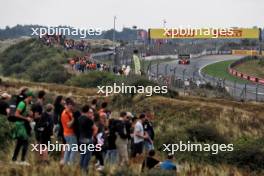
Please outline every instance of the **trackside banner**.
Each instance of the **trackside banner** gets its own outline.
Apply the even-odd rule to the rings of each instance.
[[[257,28],[252,29],[248,28],[151,28],[153,29],[149,29],[149,38],[152,39],[187,39],[185,38],[194,39],[209,39],[213,38],[228,39],[240,39],[244,38],[253,39],[259,39],[260,35],[260,30]]]
[[[232,54],[235,55],[247,55],[245,56],[249,55],[250,57],[250,55],[255,56],[259,56],[259,51],[257,50],[232,50]],[[264,55],[263,50],[262,52],[263,57]]]

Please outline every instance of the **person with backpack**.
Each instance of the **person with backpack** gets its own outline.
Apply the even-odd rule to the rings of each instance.
[[[12,160],[14,162],[16,162],[20,149],[22,148],[21,162],[18,164],[26,165],[30,165],[29,163],[25,161],[29,143],[29,139],[31,132],[30,122],[33,120],[28,114],[27,109],[28,111],[28,107],[32,100],[33,96],[33,92],[32,92],[29,90],[27,90],[25,94],[25,99],[19,103],[16,109],[15,116],[17,118],[21,120],[16,121],[15,124],[15,128],[13,132],[13,139],[14,137],[17,141],[13,155]]]
[[[53,133],[53,112],[52,114],[53,109],[53,105],[51,104],[47,104],[44,113],[43,112],[41,116],[36,122],[35,131],[36,137],[38,144],[45,145],[47,146],[49,141],[51,141],[51,137]],[[48,157],[48,152],[46,149],[45,151],[41,151],[40,155],[40,159],[39,161],[46,164],[49,164]]]
[[[116,135],[117,137],[115,142],[119,158],[119,164],[120,166],[127,165],[129,164],[128,151],[128,137],[130,134],[129,130],[128,132],[126,126],[126,120],[125,122],[126,116],[126,112],[121,112],[118,121],[116,122],[116,126],[115,131],[116,129]]]
[[[93,144],[93,138],[96,136],[98,129],[94,123],[93,119],[94,114],[92,109],[87,105],[84,105],[82,108],[81,116],[78,118],[80,135],[79,141],[80,145],[87,145],[87,147],[92,144]],[[80,154],[80,166],[83,172],[88,173],[88,166],[92,155],[92,151],[88,150]]]
[[[117,156],[118,156],[117,151],[116,145],[115,143],[116,139],[115,128],[115,124],[117,120],[113,118],[110,118],[108,122],[108,124],[107,128],[105,132],[106,134],[106,138],[105,142],[106,148],[105,162],[109,164],[116,164],[118,159]]]
[[[154,113],[150,111],[146,111],[145,113],[146,117],[143,123],[143,125],[144,131],[147,136],[147,137],[144,142],[144,147],[147,153],[148,152],[151,150],[154,150],[154,145],[153,143],[155,135],[154,128],[152,122],[153,117],[154,119]]]

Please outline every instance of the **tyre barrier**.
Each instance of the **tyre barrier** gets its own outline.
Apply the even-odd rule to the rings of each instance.
[[[264,78],[261,78],[250,75],[240,72],[233,68],[236,66],[245,62],[246,61],[250,60],[249,58],[245,58],[234,62],[235,63],[230,64],[229,68],[228,69],[229,74],[234,75],[232,76],[238,77],[242,79],[250,81],[256,83],[263,84],[264,86]]]

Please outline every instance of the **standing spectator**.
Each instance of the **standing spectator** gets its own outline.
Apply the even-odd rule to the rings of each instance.
[[[105,140],[105,133],[106,117],[106,113],[100,113],[100,115],[98,114],[96,114],[95,123],[98,129],[98,131],[96,135],[95,141],[95,145],[97,145],[104,146]],[[97,162],[98,161],[96,165],[98,171],[102,171],[104,168],[103,149],[100,151],[95,151],[94,154],[96,158]]]
[[[28,88],[26,87],[22,87],[19,92],[19,93],[16,98],[16,106],[22,101],[26,98],[26,93],[28,90]]]
[[[73,150],[73,144],[77,144],[77,140],[76,135],[75,135],[73,126],[74,122],[73,112],[75,104],[73,100],[69,98],[65,99],[66,103],[64,111],[62,113],[61,117],[61,121],[63,129],[63,134],[66,142],[69,146],[64,153],[64,160],[63,164],[69,164],[69,165],[73,163],[75,158],[76,153],[77,152]]]
[[[64,97],[60,95],[58,96],[57,96],[55,100],[53,106],[54,104],[54,113],[53,117],[54,129],[54,133],[55,135],[58,139],[60,141],[64,144],[66,144],[66,142],[63,135],[63,129],[61,121],[61,115],[64,109],[65,102],[63,98]],[[64,151],[61,151],[61,164],[63,161],[64,155]]]
[[[127,135],[128,143],[128,145],[127,149],[128,147],[128,153],[130,157],[131,155],[131,143],[132,145],[131,140],[131,134],[132,122],[133,116],[131,112],[126,112],[125,120],[125,124]]]
[[[48,142],[52,141],[51,140],[51,137],[53,133],[53,105],[49,104],[47,104],[44,113],[42,114],[40,119],[36,122],[36,137],[39,144],[46,145],[47,148]],[[46,150],[41,152],[40,155],[40,162],[47,164],[49,164],[48,157],[48,150]]]
[[[15,122],[15,130],[13,134],[13,137],[18,140],[17,141],[16,145],[12,159],[12,161],[16,162],[17,161],[17,157],[22,146],[22,148],[21,163],[19,164],[26,165],[30,165],[29,163],[25,161],[28,148],[28,141],[30,136],[31,130],[31,128],[29,124],[32,120],[32,118],[28,116],[27,108],[31,102],[33,97],[33,93],[31,91],[27,90],[24,95],[26,98],[18,104],[15,114],[15,117],[21,119]]]
[[[0,115],[3,115],[8,116],[10,112],[10,110],[8,102],[11,98],[11,94],[10,96],[9,94],[5,92],[6,93],[2,93],[0,101]]]
[[[134,135],[133,133],[134,139],[134,146],[133,148],[134,152],[132,156],[132,157],[136,157],[142,155],[143,151],[144,139],[147,137],[144,134],[143,122],[145,121],[145,114],[141,114],[139,117],[139,118],[136,123],[134,129]]]
[[[36,104],[38,104],[42,106],[43,108],[45,99],[46,92],[43,90],[42,90],[38,92],[38,96],[36,102]]]
[[[122,166],[125,164],[127,165],[129,164],[128,153],[128,139],[129,131],[126,130],[126,126],[125,122],[126,116],[126,112],[121,112],[120,115],[119,119],[116,124],[116,136],[117,136],[115,144],[116,144],[116,146],[119,158],[119,165]]]
[[[61,138],[62,137],[63,139],[63,130],[61,122],[61,115],[64,109],[65,100],[64,102],[63,97],[64,96],[58,95],[60,96],[57,96],[55,100],[53,106],[54,104],[54,114],[53,119],[55,127],[55,132],[57,137]]]
[[[107,138],[106,136],[107,149],[105,159],[106,162],[111,164],[115,164],[117,161],[117,150],[115,142],[116,140],[115,127],[116,119],[110,118],[108,124],[108,131],[107,129],[106,134]]]
[[[93,99],[91,103],[91,107],[94,111],[94,113],[97,109],[97,99]]]
[[[106,114],[106,115],[107,120],[110,116],[111,112],[108,108],[107,110],[108,104],[107,102],[103,102],[101,105],[101,107],[98,112],[99,116],[103,115],[101,114]]]
[[[107,109],[106,109],[108,105],[108,103],[107,102],[103,102],[101,105],[101,107],[98,112],[100,116],[101,113],[106,113],[107,111]]]
[[[138,50],[134,50],[134,52],[132,60],[132,64],[133,66],[132,67],[134,71],[135,74],[137,75],[141,75],[141,66],[140,59],[138,55]]]
[[[133,116],[133,118],[131,120],[130,137],[131,135],[130,146],[130,155],[129,156],[133,158],[134,152],[134,131],[135,125],[137,121],[137,117],[135,116]]]
[[[86,145],[87,149],[88,147],[88,145],[93,144],[93,138],[97,133],[98,130],[93,121],[93,115],[94,117],[93,111],[88,105],[84,105],[86,106],[83,106],[81,115],[78,120],[79,122],[80,139],[79,140],[80,145]],[[83,171],[87,174],[88,172],[88,168],[89,162],[91,158],[92,152],[88,150],[84,153],[81,153],[80,156],[80,166]]]
[[[81,111],[80,111],[76,109],[75,109],[73,113],[74,121],[72,128],[74,129],[74,133],[77,139],[77,143],[79,140],[80,133],[79,130],[79,123],[78,119],[81,115]]]
[[[144,120],[143,125],[144,131],[147,137],[144,142],[144,146],[147,152],[151,150],[154,150],[154,144],[153,146],[154,137],[155,135],[153,126],[152,122],[151,122],[154,116],[154,114],[152,112],[148,111],[145,113],[146,117],[145,122]]]

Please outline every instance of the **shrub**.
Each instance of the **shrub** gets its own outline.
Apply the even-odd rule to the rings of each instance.
[[[70,76],[65,69],[62,64],[66,62],[65,53],[64,49],[53,47],[49,47],[42,44],[39,40],[35,39],[28,39],[30,40],[23,41],[17,44],[13,45],[4,51],[0,56],[1,67],[1,71],[4,76],[13,76],[19,78],[30,80],[30,81],[56,83],[64,83]],[[73,53],[69,53],[69,56],[73,55]]]
[[[218,131],[213,127],[208,125],[202,124],[198,124],[200,125],[196,125],[189,127],[186,128],[187,135],[189,136],[189,140],[193,141],[204,142],[210,142],[221,143],[225,143],[228,141],[221,135],[220,135]]]
[[[235,142],[234,147],[234,151],[224,155],[225,161],[229,164],[235,165],[239,167],[248,168],[252,170],[259,170],[264,169],[264,138],[260,138],[258,139],[241,139]]]
[[[0,145],[2,151],[3,148],[3,150],[7,149],[6,147],[10,142],[12,138],[11,137],[11,133],[10,133],[13,127],[13,124],[9,122],[5,116],[1,115],[0,116],[0,142],[1,140]]]
[[[70,78],[70,74],[65,70],[63,66],[56,61],[54,60],[43,60],[39,62],[35,62],[32,67],[31,67],[27,70],[26,74],[29,78],[31,80],[35,82],[39,82],[56,83],[63,83]]]
[[[93,71],[91,72],[90,72],[78,75],[73,77],[66,82],[67,85],[76,86],[86,88],[88,88],[106,85],[113,85],[116,81],[117,83],[117,76],[116,76],[112,74],[107,72]]]

